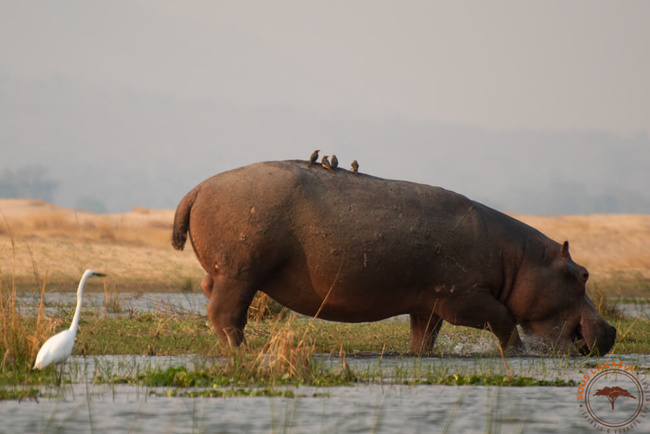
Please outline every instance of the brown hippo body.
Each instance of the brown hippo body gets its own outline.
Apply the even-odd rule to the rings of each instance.
[[[614,343],[615,330],[601,318],[585,294],[587,270],[570,260],[567,242],[562,246],[526,224],[458,194],[437,187],[379,178],[338,169],[336,173],[303,161],[280,161],[254,164],[211,177],[190,191],[177,207],[173,235],[174,248],[183,249],[188,232],[195,252],[207,275],[201,285],[209,299],[208,314],[221,339],[235,345],[242,343],[247,310],[256,291],[261,290],[283,305],[300,313],[333,321],[354,322],[374,321],[402,314],[411,315],[411,352],[430,352],[442,320],[458,325],[492,329],[504,347],[521,344],[515,324],[520,324],[526,332],[551,339],[564,352],[576,344],[583,351],[605,354]]]

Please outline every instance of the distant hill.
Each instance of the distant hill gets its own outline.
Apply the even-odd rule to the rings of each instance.
[[[650,170],[650,141],[646,134],[624,137],[601,132],[543,131],[498,131],[398,117],[368,118],[344,111],[324,112],[302,107],[261,107],[234,105],[224,100],[186,100],[62,79],[29,82],[0,73],[0,102],[2,157],[0,161],[0,195],[7,197],[31,195],[69,207],[81,207],[95,211],[122,212],[136,207],[171,208],[198,182],[218,172],[263,160],[307,158],[314,148],[322,149],[321,155],[336,153],[343,166],[357,158],[362,172],[442,186],[504,211],[531,214],[650,213]],[[47,197],[24,191],[28,182],[15,175],[22,170],[40,174],[40,181],[51,182]]]

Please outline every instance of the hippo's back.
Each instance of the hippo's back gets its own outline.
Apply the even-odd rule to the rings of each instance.
[[[252,282],[284,305],[303,313],[313,314],[332,288],[343,292],[337,297],[327,298],[333,319],[367,321],[406,312],[411,309],[418,294],[449,282],[469,282],[487,287],[500,286],[503,273],[500,245],[504,237],[511,237],[515,243],[519,231],[528,226],[446,189],[408,182],[388,180],[342,170],[330,171],[319,165],[310,166],[304,161],[278,161],[255,164],[219,174],[201,183],[182,200],[177,210],[174,228],[174,240],[181,232],[185,221],[198,259],[208,273]],[[364,316],[358,312],[370,296],[375,300],[373,309]],[[320,316],[327,318],[327,308]]]
[[[461,195],[440,188],[403,181],[392,181],[339,169],[333,172],[318,165],[310,166],[305,161],[275,161],[255,164],[215,175],[200,184],[188,196],[195,196],[191,209],[189,229],[197,255],[206,270],[231,264],[239,269],[260,267],[256,262],[273,263],[297,255],[303,258],[312,273],[318,274],[344,263],[348,273],[373,274],[382,270],[381,275],[399,271],[401,278],[421,279],[421,274],[435,272],[435,257],[452,258],[459,264],[478,237],[478,232],[484,230],[474,202]],[[436,262],[444,267],[448,259]]]

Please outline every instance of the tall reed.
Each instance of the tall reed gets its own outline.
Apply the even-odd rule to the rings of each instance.
[[[310,340],[297,337],[291,322],[282,321],[279,317],[272,328],[270,339],[258,350],[252,351],[244,345],[239,347],[231,347],[226,344],[218,344],[221,354],[225,357],[222,363],[218,363],[215,367],[218,375],[224,375],[233,379],[237,382],[259,382],[267,384],[273,384],[278,381],[283,382],[309,382],[314,374],[312,367],[312,357],[315,352],[315,346]]]
[[[44,320],[44,293],[47,280],[47,272],[40,288],[40,300],[38,314],[35,319],[22,315],[18,306],[15,281],[15,240],[5,217],[6,233],[9,235],[12,249],[12,269],[11,282],[8,286],[3,279],[0,279],[0,316],[1,320],[0,335],[0,372],[13,371],[26,371],[30,368],[41,345],[51,333],[53,328],[52,324]]]

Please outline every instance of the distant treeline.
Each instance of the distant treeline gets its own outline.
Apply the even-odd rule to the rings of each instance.
[[[39,199],[48,202],[54,202],[54,193],[58,187],[59,183],[47,176],[47,169],[41,166],[28,166],[15,169],[5,168],[0,174],[0,197],[5,198],[28,198]]]

